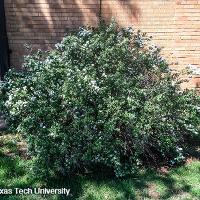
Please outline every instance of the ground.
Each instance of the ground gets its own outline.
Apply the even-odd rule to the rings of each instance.
[[[26,146],[19,134],[14,135],[1,133],[0,140],[0,188],[26,188],[30,187],[63,188],[63,187],[71,189],[69,197],[55,195],[51,196],[29,195],[20,196],[18,195],[0,195],[0,200],[60,200],[64,199],[91,200],[158,200],[158,199],[162,200],[166,199],[173,200],[196,200],[200,199],[200,161],[198,158],[194,159],[194,158],[187,159],[187,162],[182,166],[170,169],[165,167],[158,169],[141,170],[140,173],[132,177],[121,179],[111,178],[107,178],[103,175],[99,175],[94,177],[79,175],[72,178],[55,178],[46,183],[42,181],[37,181],[31,176],[30,169],[30,162],[31,162],[26,153]]]

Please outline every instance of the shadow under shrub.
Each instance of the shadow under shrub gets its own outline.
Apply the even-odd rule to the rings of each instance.
[[[181,91],[180,86],[181,82],[177,73],[172,73],[165,60],[161,57],[159,48],[153,45],[149,37],[138,31],[134,31],[130,28],[119,29],[117,24],[113,22],[109,26],[101,25],[96,29],[83,28],[76,34],[71,34],[63,38],[62,42],[56,45],[55,49],[49,52],[38,51],[36,54],[27,56],[25,60],[23,73],[10,70],[6,77],[5,82],[1,85],[2,93],[3,110],[7,118],[10,128],[23,134],[27,141],[29,150],[35,161],[33,168],[37,174],[48,177],[53,173],[69,174],[77,171],[82,172],[89,170],[95,166],[105,166],[113,170],[116,176],[123,176],[135,173],[138,168],[144,165],[172,162],[181,162],[184,158],[183,153],[185,142],[183,137],[198,134],[199,116],[199,107],[200,98],[192,91],[185,90]]]

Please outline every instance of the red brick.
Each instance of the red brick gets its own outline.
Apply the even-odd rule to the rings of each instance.
[[[199,67],[200,63],[199,57],[200,53],[200,0],[128,0],[103,0],[102,11],[102,16],[107,22],[114,16],[121,26],[133,26],[134,29],[140,29],[153,37],[154,42],[158,45],[164,47],[162,54],[168,59],[170,63],[180,63],[171,65],[179,70],[190,64],[194,64]],[[7,28],[10,46],[12,50],[11,59],[11,64],[16,67],[20,67],[23,59],[23,55],[27,53],[22,45],[27,42],[33,45],[35,49],[39,48],[44,49],[49,49],[57,42],[61,40],[67,30],[76,28],[82,25],[90,25],[97,26],[99,19],[99,13],[100,9],[99,0],[6,0],[5,4],[7,24]],[[188,84],[192,87],[196,86],[191,80]]]

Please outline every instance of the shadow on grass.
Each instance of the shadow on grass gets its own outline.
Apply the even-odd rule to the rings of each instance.
[[[102,175],[97,174],[92,177],[85,176],[63,177],[55,179],[51,179],[48,183],[45,184],[45,188],[66,188],[70,189],[70,196],[59,195],[47,196],[30,195],[24,196],[15,196],[13,195],[1,196],[1,200],[14,200],[25,199],[29,200],[36,199],[61,200],[68,199],[80,199],[93,200],[97,199],[101,200],[108,199],[122,200],[145,199],[168,199],[176,195],[180,194],[184,192],[189,193],[191,192],[191,187],[186,181],[182,181],[180,185],[177,185],[176,181],[171,174],[159,174],[152,170],[148,170],[139,174],[134,177],[125,178],[121,179],[113,178],[108,178]],[[29,161],[21,160],[18,158],[13,158],[0,154],[0,188],[25,188],[44,187],[43,183],[35,183],[32,179],[28,177],[29,165]],[[150,185],[156,183],[161,186],[167,189],[160,193],[157,190],[151,191]],[[175,171],[173,175],[180,173]]]
[[[78,176],[71,178],[64,178],[55,180],[51,180],[47,185],[51,188],[61,188],[64,186],[71,189],[72,196],[68,197],[61,197],[58,199],[78,199],[95,200],[97,199],[102,200],[106,199],[115,200],[154,199],[168,199],[178,195],[182,195],[182,193],[187,193],[191,196],[192,190],[191,185],[187,184],[187,181],[181,180],[177,185],[177,180],[172,177],[177,176],[179,172],[175,172],[167,174],[160,174],[152,170],[148,170],[133,177],[120,179],[116,178],[110,178],[106,177],[101,174],[96,174],[94,177]],[[157,184],[157,188],[153,189],[151,187],[152,183],[153,185]],[[166,189],[162,191],[158,191],[161,186]]]
[[[0,153],[0,188],[12,188],[14,192],[14,188],[36,188],[40,187],[51,188],[65,188],[70,189],[70,196],[60,195],[51,195],[47,196],[37,195],[26,195],[22,196],[18,195],[6,195],[4,196],[0,195],[0,200],[73,200],[77,199],[82,200],[126,200],[153,199],[151,200],[160,199],[165,199],[176,198],[176,196],[180,196],[184,193],[189,195],[190,199],[200,199],[200,192],[198,186],[200,179],[200,161],[195,161],[186,165],[172,169],[166,173],[156,172],[157,171],[152,169],[146,170],[142,170],[134,176],[123,178],[118,178],[107,176],[105,172],[98,173],[96,172],[101,171],[97,169],[94,175],[78,175],[71,177],[62,177],[51,179],[46,183],[42,181],[36,181],[30,172],[31,160],[27,160],[19,157],[17,152],[10,155],[5,153],[4,149],[7,148],[11,150],[15,148],[16,143],[10,143],[13,137],[7,136],[8,138],[3,142],[4,146],[1,146]]]

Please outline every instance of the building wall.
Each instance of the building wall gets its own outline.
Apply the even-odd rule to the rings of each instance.
[[[199,67],[200,63],[199,54],[200,56],[200,0],[102,0],[102,17],[108,21],[114,16],[121,26],[132,26],[136,29],[140,29],[152,36],[155,43],[164,48],[163,53],[170,63],[172,68],[181,69],[190,64]],[[20,67],[23,59],[23,55],[28,53],[23,44],[31,44],[33,49],[50,49],[55,43],[59,42],[66,32],[82,25],[91,25],[96,26],[99,18],[100,4],[100,0],[6,0],[5,2],[9,43],[12,51],[11,58],[11,64],[15,67]],[[189,84],[192,87],[198,87],[199,78],[195,76]]]

